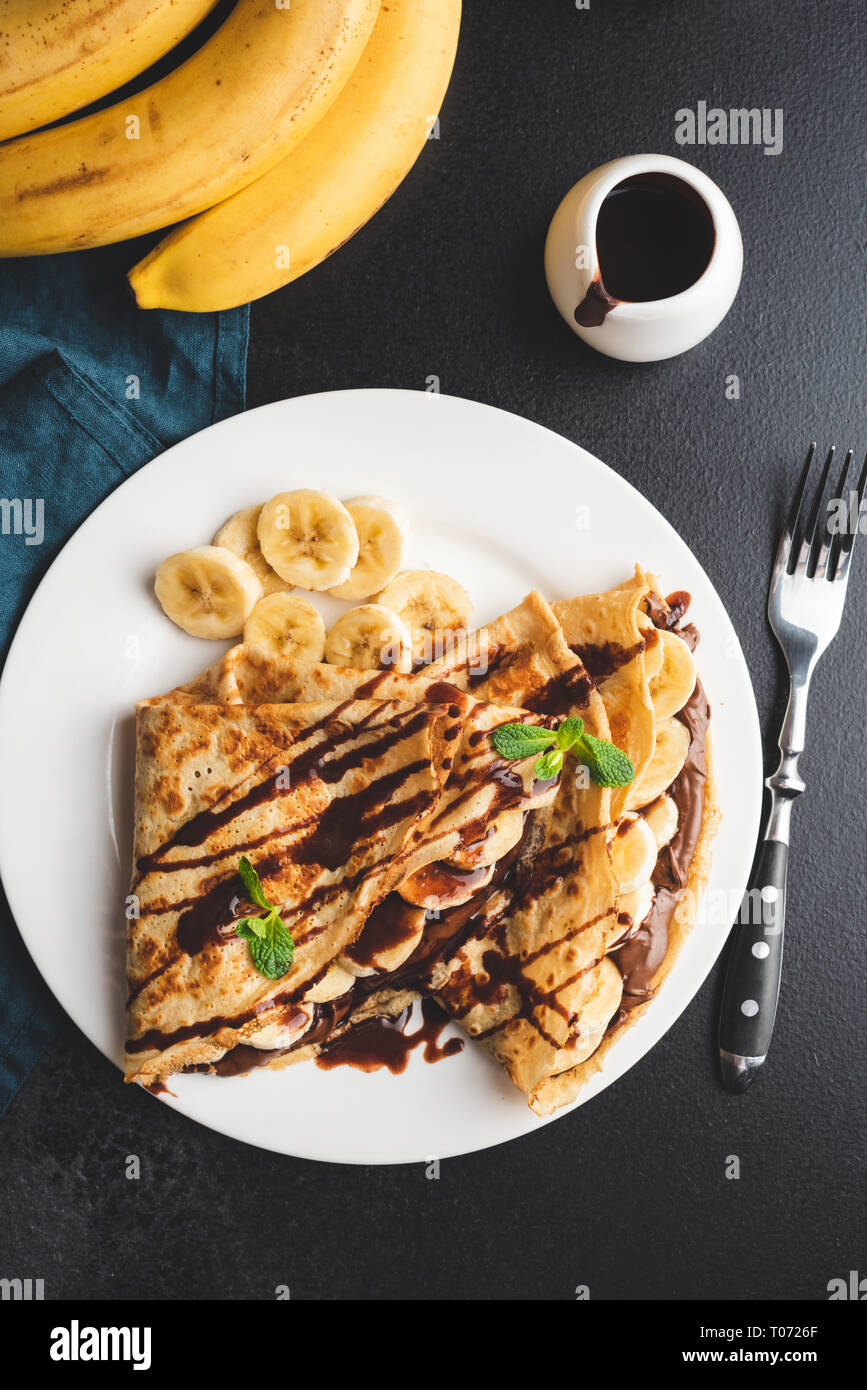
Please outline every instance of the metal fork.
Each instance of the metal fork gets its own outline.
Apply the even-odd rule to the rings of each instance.
[[[727,1090],[739,1093],[747,1089],[765,1060],[771,1041],[780,987],[785,918],[787,866],[792,803],[806,789],[798,770],[798,760],[805,747],[806,710],[809,687],[815,666],[839,629],[867,477],[867,458],[856,489],[845,490],[853,453],[847,453],[836,489],[827,502],[825,517],[820,521],[823,500],[836,449],[830,448],[809,508],[804,505],[817,448],[811,444],[775,559],[768,599],[769,622],[787,661],[790,677],[790,694],[779,740],[780,766],[764,783],[770,792],[770,815],[732,936],[719,1023],[719,1043],[722,1078]]]

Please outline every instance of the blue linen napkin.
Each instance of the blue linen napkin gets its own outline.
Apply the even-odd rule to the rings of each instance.
[[[151,243],[127,243],[95,251],[0,262],[0,662],[4,662],[15,626],[41,576],[68,537],[101,500],[125,478],[172,443],[244,408],[249,309],[202,315],[138,310],[127,287],[124,274]],[[62,1015],[28,955],[0,891],[0,1115],[57,1029]]]

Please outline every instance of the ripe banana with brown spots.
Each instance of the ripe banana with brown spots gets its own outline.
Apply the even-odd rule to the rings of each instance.
[[[82,0],[74,5],[56,0],[0,0],[0,141],[58,120],[115,90],[145,70],[179,43],[213,8],[217,0],[115,0]]]
[[[140,307],[201,311],[225,309],[252,301],[292,281],[325,259],[370,219],[401,183],[424,147],[446,92],[455,57],[461,14],[460,0],[390,0],[383,4],[371,38],[354,74],[328,114],[293,152],[241,192],[169,234],[130,273],[130,281]]]
[[[0,256],[18,256],[66,251],[127,239],[191,216],[238,192],[281,160],[312,131],[344,87],[363,52],[379,10],[379,0],[291,0],[290,6],[270,0],[241,0],[217,32],[181,66],[145,90],[69,124],[19,138],[0,147]]]

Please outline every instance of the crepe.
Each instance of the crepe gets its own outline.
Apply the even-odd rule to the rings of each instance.
[[[548,701],[559,714],[581,713],[587,731],[612,740],[630,754],[637,771],[628,787],[609,790],[562,777],[555,803],[534,813],[531,837],[501,887],[481,906],[470,931],[448,959],[436,963],[426,983],[450,1014],[497,1057],[538,1114],[549,1114],[574,1098],[597,1069],[624,1026],[642,1013],[667,976],[693,922],[709,868],[709,846],[719,818],[705,729],[710,712],[699,683],[680,715],[690,732],[688,763],[670,790],[678,806],[678,827],[670,843],[663,846],[652,875],[650,912],[636,921],[629,913],[642,892],[624,892],[616,870],[617,831],[654,808],[642,795],[658,749],[651,681],[662,678],[663,645],[658,628],[675,631],[680,613],[659,600],[654,578],[637,569],[632,582],[613,591],[549,606],[536,594],[488,629],[490,674],[476,685],[477,693],[545,709]],[[466,672],[453,662],[440,664],[440,672],[459,685],[467,682]],[[598,691],[579,655],[594,665],[600,678]],[[572,689],[574,704],[563,693]]]
[[[514,1083],[533,1100],[551,1077],[572,1066],[585,1043],[581,1023],[594,994],[607,943],[616,932],[616,886],[609,847],[611,791],[579,776],[579,769],[568,766],[552,804],[534,813],[527,844],[501,888],[491,897],[473,930],[448,959],[436,965],[427,982],[443,1006],[502,1063]],[[560,717],[580,715],[588,732],[606,740],[610,735],[605,707],[581,660],[569,650],[554,611],[535,591],[518,607],[485,628],[481,648],[487,650],[488,673],[475,684],[476,693],[488,699],[508,700],[544,714]],[[471,679],[467,666],[440,662],[438,671],[461,686]]]
[[[138,708],[133,896],[138,911],[128,926],[128,1014],[127,1079],[157,1079],[185,1067],[211,1063],[237,1042],[280,1040],[310,1023],[311,989],[328,992],[325,974],[360,931],[367,916],[404,872],[402,858],[436,808],[444,783],[446,750],[461,726],[453,706],[371,701],[249,706],[164,702]],[[296,944],[290,972],[275,982],[254,968],[247,943],[233,932],[237,917],[258,910],[246,901],[237,869],[242,853],[253,861],[269,901],[279,905]]]
[[[632,580],[610,591],[549,604],[537,592],[421,672],[404,675],[277,660],[241,643],[190,683],[145,705],[193,721],[193,745],[203,710],[212,707],[228,720],[266,719],[270,738],[279,740],[281,710],[298,722],[301,740],[325,717],[351,731],[369,717],[377,730],[396,719],[433,716],[443,722],[430,743],[430,803],[388,850],[387,837],[358,845],[359,869],[317,916],[319,950],[307,949],[303,913],[293,919],[301,942],[288,990],[234,973],[234,961],[245,962],[243,942],[221,946],[218,979],[235,1017],[175,1056],[156,1046],[156,1061],[236,1074],[258,1064],[279,1067],[316,1055],[366,1019],[395,1015],[420,994],[430,995],[498,1060],[538,1114],[547,1114],[574,1099],[629,1022],[643,1012],[665,978],[696,916],[718,815],[706,729],[710,711],[699,682],[676,719],[688,729],[689,758],[664,797],[650,790],[666,756],[654,702],[672,632],[692,646],[698,634],[678,626],[688,595],[669,605],[659,598],[655,578],[637,567]],[[535,758],[504,764],[488,737],[497,724],[516,721],[555,725],[569,715],[580,715],[588,733],[617,743],[635,764],[635,777],[625,788],[601,788],[570,758],[559,781],[535,782]],[[657,825],[661,804],[676,805],[676,829],[661,846],[652,878],[638,890],[624,881],[621,839],[639,821]],[[263,1010],[238,1028],[235,1001],[246,992]],[[182,1012],[187,967],[171,963],[178,972],[167,1005]],[[329,812],[327,802],[295,808],[312,823]],[[213,1020],[214,980],[205,978],[206,1020]],[[161,1008],[159,976],[149,985],[148,1009]],[[136,962],[136,980],[150,966]]]
[[[159,699],[182,701],[207,695],[218,702],[229,698],[245,704],[318,701],[348,702],[365,699],[447,703],[460,720],[460,735],[444,755],[445,786],[441,802],[422,835],[417,839],[415,852],[406,869],[407,876],[434,861],[446,860],[481,836],[495,837],[506,815],[526,812],[553,799],[554,788],[535,785],[532,758],[515,765],[516,778],[498,780],[495,774],[502,762],[487,736],[497,725],[516,720],[535,722],[532,712],[501,702],[494,704],[481,697],[481,682],[487,667],[483,662],[470,666],[470,680],[461,675],[462,690],[433,667],[414,674],[364,670],[277,658],[240,643],[190,683]],[[500,842],[504,853],[518,837],[516,833],[511,843]],[[475,682],[478,688],[470,692],[465,688]],[[575,664],[567,652],[567,663]]]
[[[711,845],[720,821],[709,731],[710,706],[699,677],[689,699],[676,716],[689,730],[687,763],[666,791],[678,805],[678,826],[671,840],[661,847],[653,875],[654,896],[652,910],[638,923],[622,912],[623,895],[618,891],[618,917],[625,919],[626,935],[614,940],[607,959],[616,964],[621,980],[620,1002],[599,1043],[575,1071],[554,1079],[532,1103],[539,1114],[547,1114],[574,1099],[589,1077],[598,1072],[625,1027],[639,1019],[662,986],[693,926],[711,869]],[[652,683],[665,677],[661,630],[675,633],[693,650],[700,638],[694,627],[680,623],[691,597],[679,591],[666,602],[659,597],[660,581],[637,566],[631,583],[608,591],[552,604],[569,645],[594,670],[612,729],[612,740],[629,752],[637,771],[629,786],[612,795],[612,818],[636,811],[645,816],[654,809],[642,793],[654,771],[659,724],[653,712]]]
[[[648,680],[658,671],[662,653],[656,629],[643,607],[652,588],[652,580],[637,567],[632,582],[607,592],[578,597],[554,603],[552,608],[569,648],[578,655],[595,680],[604,704],[612,741],[629,756],[635,768],[634,784],[638,782],[652,758],[654,746],[654,718]],[[628,787],[614,789],[612,796],[612,815],[614,819],[629,803],[630,791]]]

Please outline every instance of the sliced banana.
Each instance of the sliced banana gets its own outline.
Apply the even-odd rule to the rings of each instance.
[[[392,609],[406,622],[411,631],[413,661],[427,664],[438,659],[447,651],[457,632],[466,630],[472,613],[472,602],[464,587],[448,575],[430,570],[414,570],[399,574],[378,594],[377,601]]]
[[[286,1023],[278,1021],[265,1026],[246,1041],[248,1045],[260,1050],[267,1051],[283,1048],[295,1042],[306,1030],[312,1020],[312,1011],[305,1011],[293,1006],[291,1022]]]
[[[658,676],[662,668],[664,657],[664,649],[660,630],[656,628],[651,619],[645,615],[638,615],[638,625],[643,635],[645,645],[644,650],[644,677],[650,682]]]
[[[470,844],[458,846],[448,857],[448,863],[462,870],[469,870],[495,863],[517,844],[523,834],[524,824],[524,812],[518,808],[501,813],[489,823]]]
[[[342,503],[328,494],[307,488],[277,494],[262,507],[257,528],[259,543],[266,561],[285,582],[313,591],[326,590],[346,582],[359,557],[359,540],[352,518]]]
[[[568,1070],[590,1057],[600,1044],[608,1025],[620,1006],[623,986],[622,977],[614,961],[605,956],[596,968],[596,976],[592,995],[581,1012],[576,1036],[568,1045],[557,1052],[550,1074],[555,1075]]]
[[[356,979],[368,978],[378,973],[378,971],[373,965],[363,965],[355,961],[347,954],[343,954],[338,959],[338,963]]]
[[[248,563],[261,582],[264,594],[284,592],[290,587],[271,567],[264,558],[258,540],[258,523],[262,505],[254,505],[233,513],[217,532],[213,540],[213,545],[228,548]]]
[[[614,946],[610,946],[608,950],[613,950],[622,945],[634,935],[651,909],[655,894],[655,887],[649,878],[637,888],[626,894],[619,896],[617,902],[617,912],[623,932]]]
[[[328,969],[323,977],[302,996],[303,1003],[321,1003],[337,998],[346,993],[354,986],[355,977],[339,963],[334,962]]]
[[[662,643],[663,659],[659,673],[650,681],[649,691],[654,710],[654,715],[657,720],[665,719],[677,713],[688,701],[694,690],[696,681],[696,666],[692,653],[684,640],[674,633],[663,630],[658,633]]]
[[[328,633],[325,646],[325,658],[328,663],[359,669],[378,669],[389,668],[397,672],[406,673],[412,670],[411,636],[408,627],[393,611],[381,604],[366,604],[346,611],[334,624]]]
[[[348,579],[329,590],[335,597],[352,601],[366,598],[378,592],[392,580],[399,571],[403,556],[404,546],[410,530],[408,518],[398,505],[390,500],[374,496],[363,496],[347,500],[345,506],[355,526],[359,541],[359,553],[357,561]]]
[[[324,655],[326,638],[325,624],[321,615],[309,601],[294,594],[281,592],[267,595],[256,603],[244,626],[243,639],[246,644],[262,649],[274,656],[321,663]]]
[[[432,911],[438,911],[464,904],[489,884],[495,871],[495,865],[483,866],[470,872],[458,871],[443,863],[433,863],[419,870],[399,884],[398,891],[407,903]]]
[[[638,808],[646,806],[655,801],[670,787],[683,768],[689,750],[690,735],[686,726],[674,716],[657,723],[655,731],[655,748],[651,760],[637,783],[630,790],[629,805]]]
[[[231,638],[239,635],[253,606],[262,596],[262,585],[250,566],[230,549],[214,546],[203,546],[170,556],[157,569],[154,588],[156,596],[167,616],[188,634],[209,639]]]
[[[421,941],[425,930],[426,914],[423,908],[415,908],[405,905],[401,914],[399,941],[391,943],[386,939],[374,949],[370,949],[370,943],[365,940],[365,928],[358,939],[340,959],[341,964],[354,976],[363,978],[378,973],[387,973],[395,970],[408,959]],[[361,959],[356,959],[354,952],[357,948]]]
[[[643,811],[643,817],[653,833],[659,850],[669,843],[676,833],[678,824],[678,810],[673,798],[667,795],[663,795]]]
[[[629,894],[650,878],[656,863],[658,852],[655,838],[652,831],[643,818],[632,813],[626,813],[618,823],[612,842],[612,856],[613,868],[621,894]]]

